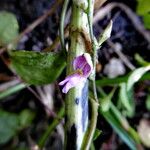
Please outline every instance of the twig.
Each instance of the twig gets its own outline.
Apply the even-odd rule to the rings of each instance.
[[[40,99],[42,103],[45,107],[45,111],[46,111],[48,115],[51,115],[51,113],[54,109],[54,103],[53,105],[54,101],[53,97],[54,91],[54,85],[52,84],[48,84],[50,85],[41,86],[43,87],[40,86],[36,87],[36,89],[39,94],[41,99]]]
[[[0,85],[0,92],[5,90],[20,83],[20,80],[16,79],[17,80],[14,80],[4,83]]]
[[[17,92],[18,91],[22,90],[22,89],[26,88],[27,85],[23,83],[19,83],[21,84],[17,84],[16,86],[11,87],[4,91],[0,93],[0,100],[12,94]]]
[[[150,33],[144,29],[143,25],[139,20],[139,19],[136,15],[130,8],[125,5],[120,3],[116,3],[114,2],[115,3],[111,3],[100,9],[95,15],[93,19],[93,22],[94,24],[101,19],[102,19],[109,13],[107,12],[111,12],[111,10],[117,7],[119,7],[121,10],[125,12],[131,21],[135,28],[145,39],[150,45]]]
[[[47,105],[44,105],[41,100],[41,97],[29,86],[26,88],[38,99],[47,110],[49,110],[49,114],[50,112],[51,116],[56,117],[56,116],[55,112],[54,112],[47,107]]]
[[[4,47],[2,48],[0,48],[0,55],[8,48]]]
[[[112,47],[115,52],[120,58],[129,69],[134,70],[135,68],[135,67],[128,59],[121,51],[122,50],[118,47],[116,46],[118,45],[116,45],[112,42],[109,40],[107,40],[108,45]]]
[[[60,36],[57,36],[56,38],[51,45],[43,50],[43,52],[49,52],[55,49],[57,48],[55,47],[58,47],[60,43]],[[69,36],[69,28],[68,24],[65,28],[64,35],[65,38]]]
[[[94,5],[94,11],[99,9],[107,0],[95,0]]]
[[[0,81],[9,81],[15,79],[15,77],[10,76],[4,73],[5,74],[1,73],[0,74]]]

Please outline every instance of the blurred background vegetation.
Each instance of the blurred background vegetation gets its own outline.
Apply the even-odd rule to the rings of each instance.
[[[65,76],[66,59],[61,52],[60,47],[58,29],[62,3],[62,0],[55,1],[51,0],[1,0],[0,3],[0,149],[5,150],[26,150],[31,149],[36,150],[42,148],[55,150],[59,150],[63,149],[64,135],[64,96],[61,92],[58,85],[58,81],[62,80]],[[113,22],[113,26],[111,38],[105,42],[98,51],[98,57],[96,82],[100,106],[97,127],[91,148],[93,150],[101,149],[104,150],[125,150],[129,149],[136,150],[149,149],[150,147],[150,62],[150,0],[109,0],[99,9],[100,1],[96,0],[93,27],[94,25],[94,33],[97,38],[112,18]],[[69,42],[68,38],[67,27],[70,17],[70,8],[69,6],[65,22],[66,28],[65,37],[66,35],[66,42]],[[43,53],[52,51],[54,53]]]

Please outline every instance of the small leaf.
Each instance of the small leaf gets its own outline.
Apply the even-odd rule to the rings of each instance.
[[[10,53],[11,59],[11,65],[18,75],[20,75],[22,79],[26,82],[30,84],[37,85],[41,85],[50,83],[56,80],[63,70],[66,64],[64,55],[61,53],[44,53],[29,51],[13,51]]]
[[[133,95],[132,90],[127,92],[126,85],[126,83],[122,83],[120,84],[119,99],[123,105],[126,110],[124,112],[128,117],[132,117],[134,115],[135,107],[135,106],[132,95]]]
[[[96,129],[94,134],[93,141],[94,141],[99,137],[102,132],[101,130],[97,129]]]
[[[98,41],[98,45],[101,46],[109,37],[110,39],[112,28],[112,24],[113,24],[112,20],[111,20],[105,29],[100,36],[100,37]]]
[[[1,11],[0,14],[0,46],[5,46],[7,44],[11,43],[13,39],[14,40],[18,35],[18,32],[19,28],[17,20],[15,16],[11,13],[3,11]]]
[[[150,63],[146,61],[137,53],[136,55],[135,53],[135,58],[139,65],[146,66],[150,64]]]
[[[146,72],[150,70],[150,65],[148,66],[139,68],[134,70],[129,77],[127,83],[127,91],[130,91],[135,83],[140,80],[140,79]]]

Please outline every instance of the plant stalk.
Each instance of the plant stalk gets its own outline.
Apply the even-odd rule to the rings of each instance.
[[[65,149],[77,150],[81,149],[81,145],[83,140],[83,138],[87,129],[88,121],[88,80],[84,83],[79,83],[79,85],[74,88],[70,89],[66,96],[65,105],[65,111],[66,109],[65,116],[66,125],[65,128]],[[89,33],[88,22],[87,17],[83,9],[79,3],[81,1],[75,0],[74,0],[72,4],[72,14],[70,26],[70,47],[68,51],[67,66],[67,75],[69,75],[73,73],[73,67],[72,63],[75,58],[76,57],[86,52],[85,44],[84,40],[85,41],[81,35],[81,31],[83,31],[87,33]],[[87,2],[86,0],[84,1]]]

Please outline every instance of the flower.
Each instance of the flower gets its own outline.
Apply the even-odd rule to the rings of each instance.
[[[79,56],[74,59],[73,64],[73,68],[75,71],[75,73],[66,77],[64,80],[59,83],[60,86],[64,86],[62,90],[63,93],[67,93],[70,89],[76,86],[81,83],[84,83],[91,73],[93,69],[93,65],[92,62],[91,57],[88,53],[84,53],[84,54]]]

